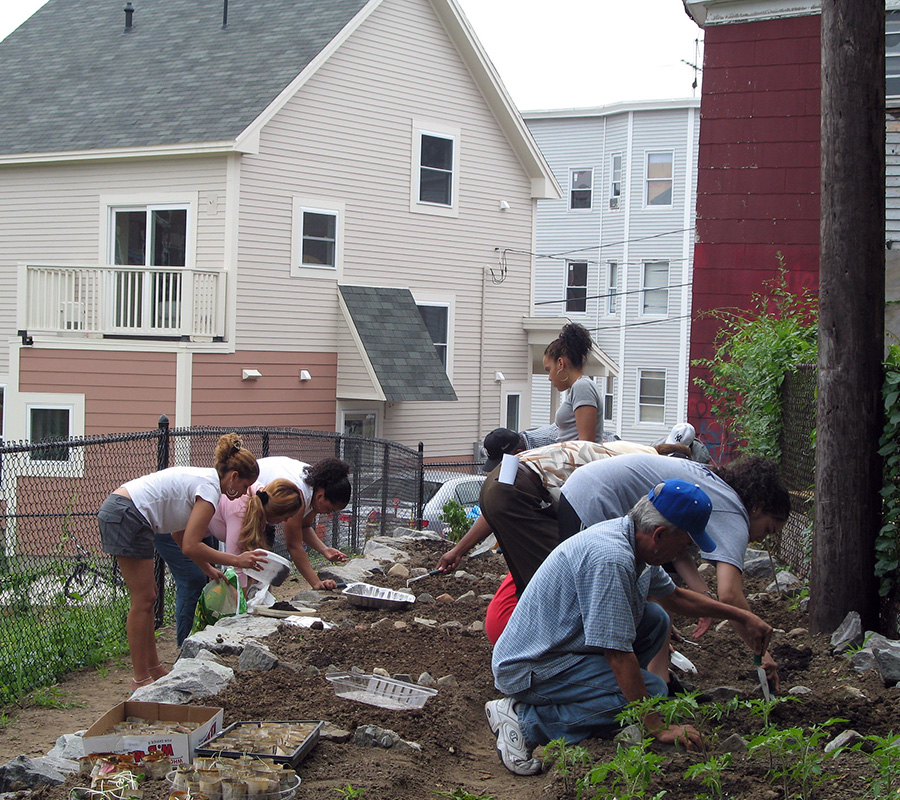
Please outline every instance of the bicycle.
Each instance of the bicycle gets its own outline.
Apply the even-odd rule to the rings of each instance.
[[[95,565],[92,555],[73,540],[76,550],[76,556],[73,571],[66,580],[63,587],[63,594],[70,600],[79,601],[87,599],[99,589],[105,587],[111,588],[115,591],[126,591],[126,586],[119,570],[117,562],[113,558],[110,570],[104,570]]]

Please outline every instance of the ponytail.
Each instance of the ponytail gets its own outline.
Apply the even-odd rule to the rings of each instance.
[[[220,437],[215,449],[215,468],[221,480],[229,472],[236,471],[239,478],[247,480],[256,480],[259,475],[259,469],[256,459],[252,453],[244,447],[240,438],[236,433],[228,433]]]
[[[241,551],[265,549],[268,543],[264,534],[269,518],[287,518],[297,513],[303,505],[303,496],[297,486],[291,481],[284,479],[276,479],[249,497],[247,507],[239,535],[238,542]]]

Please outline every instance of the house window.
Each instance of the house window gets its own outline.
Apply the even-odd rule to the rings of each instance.
[[[611,156],[610,191],[609,197],[610,199],[610,208],[618,208],[621,195],[622,183],[622,154],[618,153]]]
[[[616,262],[608,262],[607,267],[607,290],[606,307],[607,315],[617,315],[618,266]]]
[[[673,152],[651,152],[647,154],[646,177],[646,206],[672,206],[673,193]]]
[[[27,414],[28,428],[28,439],[33,444],[48,440],[67,439],[71,437],[73,408],[66,406],[45,406],[29,405]],[[48,461],[65,462],[69,460],[69,449],[65,444],[32,449],[30,455],[32,461]]]
[[[650,261],[643,264],[642,308],[641,315],[656,316],[665,316],[668,312],[669,261]]]
[[[439,358],[445,369],[447,368],[448,360],[449,334],[449,307],[441,305],[425,305],[419,304],[418,308],[434,345]]]
[[[362,411],[358,412],[350,411],[345,411],[343,414],[343,424],[342,426],[344,435],[371,438],[375,438],[377,434],[377,412],[373,411]]]
[[[570,197],[569,208],[572,210],[590,210],[592,206],[593,169],[574,169],[570,171]]]
[[[665,401],[666,375],[665,371],[651,370],[640,370],[639,377],[639,413],[638,422],[663,423],[665,419]]]
[[[418,198],[420,202],[448,206],[452,206],[453,200],[454,140],[452,137],[421,132],[420,137],[419,180]]]
[[[566,312],[581,313],[586,312],[587,283],[588,262],[567,262]]]
[[[885,89],[887,98],[900,98],[900,12],[896,11],[886,12],[886,25],[885,60],[886,74]]]
[[[505,422],[505,428],[516,431],[520,430],[520,418],[521,394],[517,393],[508,393],[506,397]]]
[[[301,209],[301,265],[305,267],[320,267],[332,269],[336,267],[337,233],[337,224],[338,214],[332,211]]]
[[[612,376],[605,376],[605,386],[603,394],[604,410],[603,418],[605,422],[612,422],[614,413],[614,384],[615,378]]]

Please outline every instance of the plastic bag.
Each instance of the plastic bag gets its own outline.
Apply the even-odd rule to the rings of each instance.
[[[225,578],[212,581],[206,584],[199,599],[195,612],[192,634],[204,629],[208,625],[215,624],[220,618],[246,613],[247,608],[245,597],[241,588],[236,572],[233,567],[227,567],[224,571]]]

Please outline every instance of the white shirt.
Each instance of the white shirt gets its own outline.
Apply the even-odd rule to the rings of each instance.
[[[294,483],[300,491],[303,497],[305,511],[309,510],[312,497],[312,487],[305,481],[306,470],[309,465],[298,460],[282,456],[258,458],[259,474],[258,482],[264,486],[277,479],[287,479]]]
[[[155,533],[169,534],[184,530],[198,497],[217,507],[221,493],[220,480],[215,468],[173,467],[140,477],[123,485],[135,506],[147,520]]]

